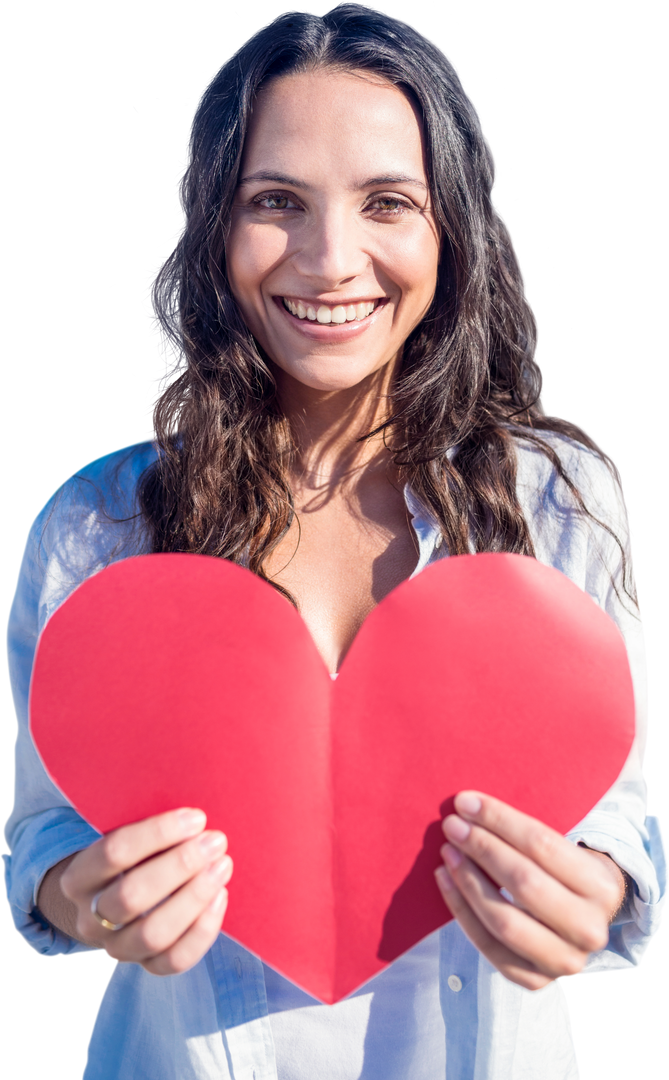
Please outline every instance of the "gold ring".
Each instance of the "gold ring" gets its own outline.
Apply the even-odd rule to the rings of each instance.
[[[123,923],[115,924],[109,921],[102,916],[97,909],[97,905],[100,895],[105,890],[100,890],[93,898],[91,902],[91,912],[100,925],[106,929],[112,931],[117,931],[123,928],[124,924]]]

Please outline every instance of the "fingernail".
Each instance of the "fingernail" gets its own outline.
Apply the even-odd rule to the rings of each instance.
[[[441,849],[442,857],[449,867],[454,870],[458,868],[462,861],[462,857],[461,853],[450,845],[446,844]]]
[[[178,816],[178,820],[181,828],[184,835],[192,835],[201,831],[204,827],[206,823],[206,815],[202,810],[189,808],[186,808],[179,811]]]
[[[217,914],[222,912],[227,902],[228,896],[227,889],[223,888],[212,901],[209,906],[210,910],[214,913]]]
[[[200,838],[198,842],[201,850],[206,856],[214,856],[223,846],[225,842],[225,838],[223,834],[219,832],[206,833],[206,834]]]
[[[481,799],[473,793],[469,792],[458,793],[455,801],[457,810],[470,816],[476,816],[480,812],[482,805]]]
[[[208,869],[208,873],[215,879],[223,879],[231,871],[232,863],[230,856],[226,855],[220,860],[212,864]]]
[[[461,818],[456,815],[449,815],[445,820],[443,824],[443,830],[447,837],[457,842],[463,842],[469,837],[471,830],[471,826]]]
[[[454,887],[453,881],[446,867],[440,865],[434,872],[438,886],[444,891],[451,891]]]

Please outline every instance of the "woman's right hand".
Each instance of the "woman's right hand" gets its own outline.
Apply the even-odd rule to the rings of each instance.
[[[233,871],[232,861],[226,853],[227,839],[222,832],[204,831],[207,819],[202,811],[186,808],[166,813],[115,830],[74,856],[60,876],[61,893],[75,906],[77,938],[105,949],[115,960],[138,963],[153,974],[166,975],[184,972],[196,964],[216,940],[227,904],[227,885]],[[123,924],[120,930],[106,930],[93,915],[91,904],[96,896],[98,914],[112,924]]]

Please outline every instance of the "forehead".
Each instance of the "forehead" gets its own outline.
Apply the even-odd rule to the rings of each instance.
[[[388,82],[366,74],[320,70],[285,76],[272,80],[260,93],[255,104],[244,147],[243,171],[273,170],[294,175],[300,170],[314,179],[392,174],[408,174],[425,180],[423,136],[418,112],[405,93]]]

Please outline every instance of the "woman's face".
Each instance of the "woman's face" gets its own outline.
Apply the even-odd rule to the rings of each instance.
[[[435,291],[440,241],[430,206],[421,126],[416,111],[404,93],[387,83],[366,76],[323,70],[277,78],[260,93],[248,131],[226,253],[230,286],[250,330],[276,365],[299,382],[320,391],[348,389],[399,357],[403,342],[426,313]]]

